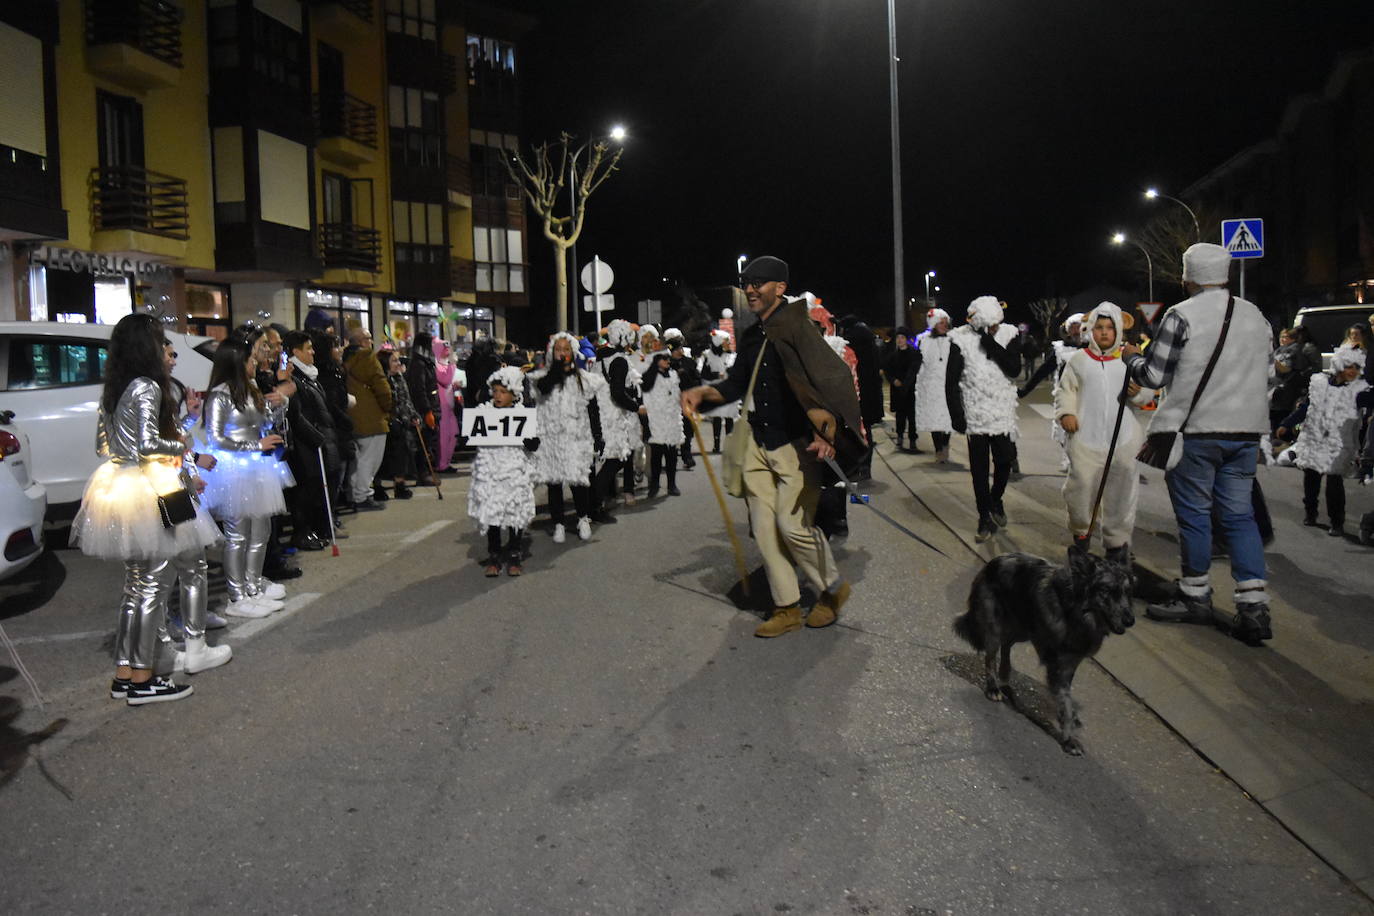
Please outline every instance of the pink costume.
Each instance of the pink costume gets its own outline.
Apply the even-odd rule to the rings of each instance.
[[[450,359],[451,352],[448,343],[437,339],[432,346],[436,359],[436,376],[440,406],[436,468],[441,471],[448,469],[456,444],[459,427],[455,410],[454,395],[452,388],[455,376],[455,368]]]

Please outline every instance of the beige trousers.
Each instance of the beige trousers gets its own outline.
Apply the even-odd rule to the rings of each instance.
[[[1132,457],[1138,449],[1138,443],[1128,442],[1124,448],[1120,445],[1104,491],[1099,521],[1104,547],[1113,548],[1130,543],[1137,512],[1139,484],[1139,472]],[[1091,520],[1092,506],[1100,483],[1106,452],[1078,445],[1075,437],[1070,436],[1066,449],[1070,462],[1070,470],[1063,488],[1069,519],[1069,528],[1076,537],[1086,534]]]
[[[838,583],[839,575],[825,535],[813,523],[821,487],[821,468],[813,454],[804,450],[808,440],[800,439],[776,449],[766,451],[750,436],[750,449],[744,459],[743,476],[753,535],[761,553],[775,606],[785,607],[799,603],[800,593],[796,572],[799,568],[819,591]]]

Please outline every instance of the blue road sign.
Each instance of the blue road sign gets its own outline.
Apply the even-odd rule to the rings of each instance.
[[[1222,222],[1222,244],[1231,254],[1233,258],[1262,258],[1264,254],[1264,243],[1263,220],[1258,218],[1227,219]]]

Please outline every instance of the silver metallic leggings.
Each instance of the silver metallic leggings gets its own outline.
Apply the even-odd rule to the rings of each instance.
[[[196,548],[178,555],[164,565],[159,586],[160,595],[164,611],[170,599],[174,580],[180,580],[180,614],[185,635],[189,639],[199,639],[204,637],[208,602],[208,574],[204,548]]]
[[[126,576],[115,641],[115,665],[150,670],[154,667],[158,641],[158,631],[163,622],[165,609],[164,582],[168,582],[165,571],[172,563],[168,559],[155,560],[125,560]]]
[[[271,530],[271,517],[258,517],[220,520],[224,535],[223,566],[229,598],[234,602],[255,595],[260,591],[266,546]]]

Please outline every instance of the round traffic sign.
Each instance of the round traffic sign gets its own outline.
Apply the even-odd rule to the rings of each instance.
[[[598,292],[605,293],[611,288],[615,274],[605,261],[595,260],[586,264],[580,272],[580,280],[583,287],[587,292],[594,293]]]

